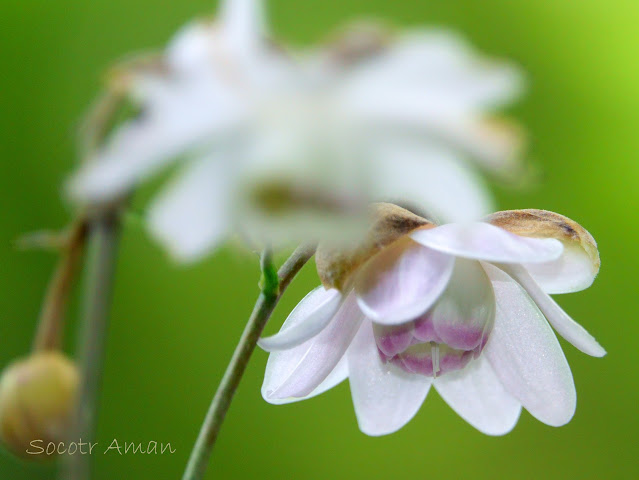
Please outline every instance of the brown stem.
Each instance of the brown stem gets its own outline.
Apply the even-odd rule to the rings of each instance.
[[[86,235],[86,224],[84,220],[78,220],[72,224],[63,253],[49,283],[41,311],[37,329],[33,344],[32,351],[38,351],[60,349],[69,295],[79,268],[83,252]]]

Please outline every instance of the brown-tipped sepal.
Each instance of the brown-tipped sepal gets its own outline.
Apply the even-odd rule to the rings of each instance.
[[[435,227],[436,225],[428,220],[394,204],[386,203],[376,203],[370,207],[370,227],[366,235],[359,244],[350,248],[337,248],[320,244],[315,255],[318,274],[323,284],[326,289],[334,288],[342,290],[353,272],[360,266],[380,250],[417,229]]]
[[[561,241],[564,247],[564,252],[558,260],[544,264],[526,265],[529,271],[547,293],[565,293],[583,290],[591,285],[600,268],[600,259],[596,242],[592,235],[578,223],[562,215],[549,211],[533,209],[525,209],[496,212],[484,220],[519,236],[542,238],[553,238]]]
[[[38,452],[42,449],[34,448],[32,442],[37,445],[46,445],[50,442],[58,443],[67,439],[79,381],[79,377],[76,365],[61,353],[54,351],[37,352],[25,359],[16,361],[7,367],[0,378],[0,437],[4,446],[16,455],[26,459],[42,459],[50,457]]]

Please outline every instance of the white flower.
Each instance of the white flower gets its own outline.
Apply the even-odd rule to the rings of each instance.
[[[360,231],[361,212],[371,200],[387,200],[426,207],[433,214],[449,221],[476,218],[492,210],[491,200],[479,176],[466,161],[474,159],[493,171],[513,170],[519,138],[509,129],[490,129],[484,111],[509,101],[519,90],[518,76],[511,67],[477,60],[477,55],[453,36],[442,32],[415,32],[381,41],[380,37],[354,28],[329,47],[292,55],[269,43],[258,0],[225,0],[216,22],[190,24],[171,41],[160,69],[132,69],[121,76],[134,99],[142,106],[142,115],[118,127],[94,159],[71,179],[70,191],[77,200],[91,204],[108,202],[180,159],[181,171],[149,206],[148,229],[177,259],[192,262],[208,252],[229,234],[238,231],[260,242],[279,244],[330,238],[349,238]]]
[[[198,259],[228,234],[233,226],[241,172],[245,168],[242,162],[251,146],[243,140],[253,131],[258,105],[299,86],[299,72],[289,58],[266,39],[261,2],[253,0],[227,0],[222,3],[219,16],[212,22],[195,22],[183,28],[171,42],[158,69],[134,68],[121,74],[132,97],[141,107],[142,114],[118,127],[91,163],[84,166],[71,178],[70,191],[75,199],[92,204],[110,201],[177,160],[181,160],[181,170],[152,204],[148,213],[148,224],[151,232],[177,259],[185,261]]]
[[[553,301],[548,293],[572,292],[589,287],[599,270],[599,258],[595,241],[585,229],[566,217],[542,210],[501,211],[480,222],[437,226],[392,204],[376,205],[376,220],[370,240],[349,253],[318,249],[316,260],[323,285],[315,289],[295,308],[277,335],[260,340],[260,345],[270,353],[261,395],[270,403],[285,403],[312,397],[332,387],[348,377],[360,429],[370,435],[384,435],[398,430],[414,416],[432,386],[459,415],[484,434],[499,435],[509,432],[517,422],[522,406],[540,421],[557,427],[570,421],[576,408],[576,394],[570,367],[550,326],[581,351],[594,356],[606,355],[601,345]]]
[[[524,174],[520,156],[522,149],[522,134],[514,125],[489,117],[494,109],[510,102],[520,94],[522,83],[519,72],[512,65],[484,59],[453,32],[435,29],[415,29],[395,34],[373,25],[355,24],[320,57],[323,70],[334,83],[336,102],[349,117],[354,118],[366,129],[367,152],[378,196],[425,208],[431,214],[447,222],[475,220],[494,210],[492,199],[475,167],[479,167],[501,178],[515,178]]]

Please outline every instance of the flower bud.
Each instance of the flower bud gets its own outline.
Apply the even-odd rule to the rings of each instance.
[[[0,437],[4,445],[15,454],[21,457],[32,459],[42,456],[26,453],[34,450],[30,445],[32,441],[41,440],[40,444],[65,441],[67,435],[79,381],[79,376],[76,365],[61,353],[53,351],[37,352],[26,359],[16,361],[7,367],[0,378]]]

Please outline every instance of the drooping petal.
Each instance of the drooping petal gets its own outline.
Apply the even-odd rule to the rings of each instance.
[[[429,314],[436,334],[444,343],[453,348],[469,351],[479,347],[484,337],[488,335],[493,325],[495,313],[495,298],[491,283],[480,263],[477,261],[458,258],[455,262],[452,276],[446,289]]]
[[[290,349],[303,343],[320,333],[329,323],[339,307],[342,297],[338,289],[330,289],[326,290],[322,285],[312,291],[296,306],[287,319],[279,333],[259,340],[258,345],[263,349],[270,352]]]
[[[481,432],[488,435],[503,435],[511,431],[517,423],[521,410],[521,403],[506,391],[490,364],[484,357],[480,356],[477,360],[472,361],[462,370],[450,372],[437,378],[434,383],[435,388],[452,409],[456,411],[463,419]]]
[[[524,407],[536,418],[550,426],[560,426],[568,423],[574,414],[576,406],[576,393],[571,371],[557,338],[541,312],[522,287],[504,272],[489,264],[484,264],[487,273],[492,280],[496,298],[497,310],[494,328],[483,352],[507,391],[521,402]]]
[[[358,307],[354,294],[349,294],[332,320],[318,335],[299,346],[289,350],[272,353],[273,363],[270,367],[273,371],[268,375],[270,383],[263,385],[263,394],[268,401],[272,399],[279,400],[291,397],[305,397],[310,394],[328,377],[344,354],[356,333],[364,317]]]
[[[402,323],[413,319],[426,311],[437,299],[445,289],[453,269],[454,258],[450,256],[424,247],[407,238],[399,240],[380,251],[363,265],[357,274],[355,281],[355,288],[358,304],[366,316],[377,323],[390,325]]]
[[[477,220],[493,209],[493,201],[481,177],[452,150],[437,146],[431,142],[406,138],[390,140],[388,135],[379,135],[383,140],[372,140],[374,146],[370,155],[377,174],[373,177],[380,180],[375,187],[375,193],[392,201],[399,201],[422,208],[444,222],[452,222]]]
[[[278,358],[288,352],[275,352],[270,354],[265,373],[265,376],[261,392],[264,399],[269,403],[277,405],[292,403],[308,399],[314,397],[323,393],[338,385],[348,377],[348,364],[346,355],[343,355],[339,362],[329,374],[312,392],[305,396],[298,397],[276,398],[267,393],[272,390],[271,386],[277,383],[277,379],[282,376],[282,371],[288,367],[288,361]],[[295,348],[302,348],[302,345]]]
[[[417,230],[410,235],[414,240],[423,245],[441,252],[465,258],[505,263],[522,263],[526,262],[535,263],[556,260],[562,254],[563,246],[557,239],[542,239],[521,237],[489,224],[481,222],[462,224],[449,224],[426,230]]]
[[[173,182],[161,192],[150,207],[147,218],[147,225],[152,235],[167,248],[171,255],[178,261],[191,262],[199,259],[209,251],[230,231],[230,214],[229,209],[231,202],[229,188],[232,180],[226,159],[216,155],[210,155],[191,162]]]
[[[543,313],[549,322],[561,336],[581,351],[591,356],[600,357],[606,355],[606,351],[589,332],[576,322],[547,294],[543,290],[531,276],[525,268],[513,265],[511,266],[503,266],[503,269],[517,281],[521,284]]]
[[[361,431],[368,435],[375,436],[390,434],[398,430],[413,418],[425,399],[432,381],[429,377],[408,373],[390,363],[383,363],[378,352],[371,323],[364,322],[347,353],[350,386],[357,419]]]
[[[274,404],[285,404],[303,400],[318,395],[342,382],[348,376],[347,357],[343,354],[338,363],[325,379],[308,395],[297,397],[277,398],[271,395],[291,374],[310,349],[314,339],[311,338],[303,343],[287,350],[275,351],[269,355],[265,372],[265,376],[261,390],[263,398],[268,402]],[[306,309],[308,314],[314,313],[313,305],[320,304],[322,297],[326,297],[315,290],[308,294],[287,318],[282,326],[281,331],[293,329],[302,324],[308,315],[302,315]]]
[[[312,392],[305,396],[278,398],[271,394],[292,374],[313,345],[314,339],[312,338],[303,343],[287,350],[277,351],[270,354],[267,363],[264,381],[262,387],[262,396],[268,402],[274,404],[285,404],[303,400],[318,395],[347,379],[348,371],[346,358],[344,354],[335,367],[328,375]],[[322,298],[326,299],[327,295],[323,295],[316,289],[307,295],[287,318],[282,326],[281,331],[285,331],[296,328],[308,318],[304,311],[310,315],[317,311],[312,307],[321,303]]]
[[[562,242],[564,246],[563,254],[556,260],[549,262],[524,265],[533,278],[545,292],[550,294],[575,292],[589,287],[593,282],[599,270],[600,260],[596,242],[590,233],[576,222],[562,215],[544,210],[527,209],[497,212],[487,217],[485,221],[518,235],[539,238],[553,238]]]

